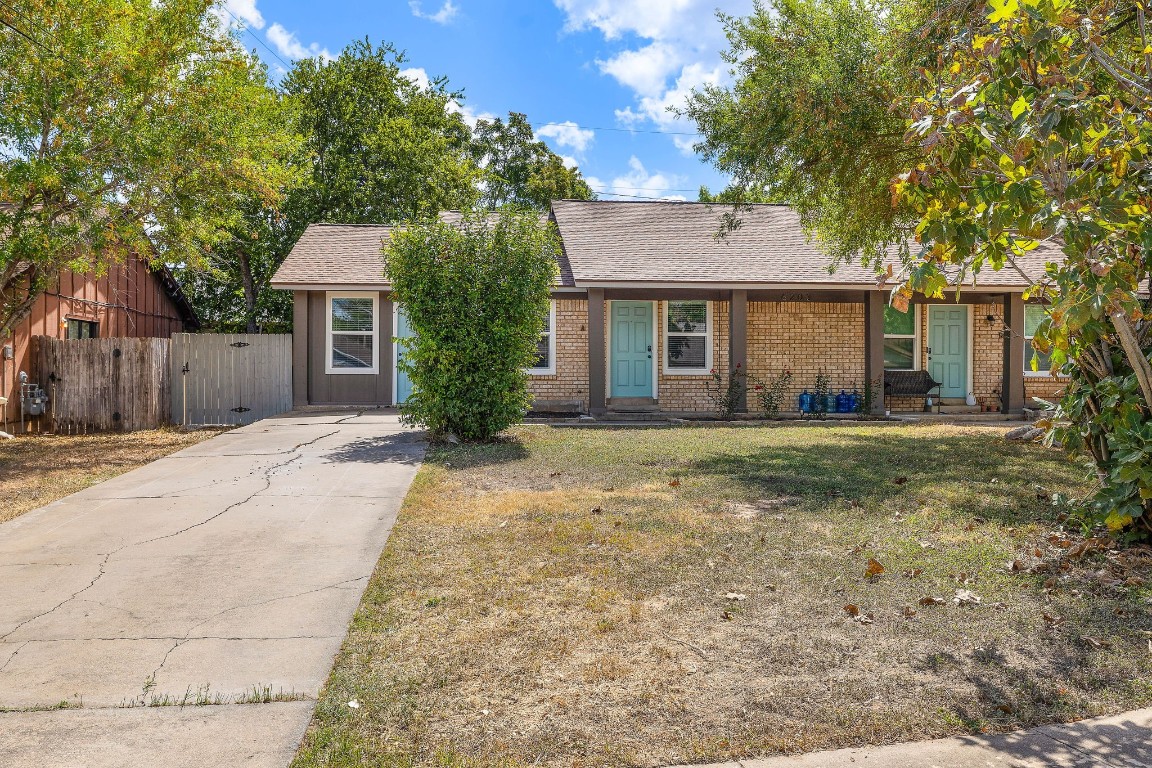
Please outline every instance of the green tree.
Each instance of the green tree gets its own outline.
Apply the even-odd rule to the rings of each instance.
[[[536,139],[525,114],[510,112],[506,123],[499,118],[479,121],[475,129],[472,150],[473,159],[484,171],[482,186],[482,203],[492,209],[511,204],[546,211],[554,199],[592,200],[595,196],[578,169],[566,167],[562,159],[543,142]]]
[[[785,200],[796,210],[809,234],[820,238],[837,263],[862,258],[874,263],[885,256],[890,245],[903,243],[915,220],[908,210],[892,206],[889,183],[919,157],[916,147],[905,144],[906,118],[892,108],[900,93],[909,91],[916,65],[928,57],[932,42],[909,34],[919,10],[916,4],[854,0],[780,0],[767,4],[757,1],[754,13],[746,18],[724,16],[730,48],[725,55],[735,75],[732,87],[709,86],[692,94],[685,111],[704,134],[696,149],[733,180],[725,196],[734,201]]]
[[[374,45],[365,39],[351,44],[333,61],[316,58],[298,60],[281,84],[293,127],[303,138],[303,146],[292,162],[302,175],[301,183],[287,190],[284,204],[273,210],[254,198],[245,202],[244,216],[207,272],[191,278],[192,299],[209,326],[225,331],[291,327],[291,303],[287,294],[269,289],[270,278],[308,225],[316,222],[389,224],[432,216],[442,210],[465,207],[477,199],[480,173],[472,159],[472,133],[454,105],[461,95],[449,90],[443,77],[424,87],[403,74],[404,56],[389,44]]]
[[[707,186],[702,185],[699,189],[697,202],[732,205],[738,205],[756,203],[770,203],[781,202],[776,197],[761,189],[744,188],[738,185],[729,185],[717,193],[712,193]]]
[[[764,188],[796,205],[806,226],[840,259],[860,258],[878,267],[894,248],[905,261],[897,298],[919,291],[939,298],[947,288],[944,270],[1012,269],[1015,259],[1047,239],[1061,244],[1064,255],[1030,293],[1050,299],[1051,311],[1035,342],[1072,376],[1054,438],[1091,457],[1102,485],[1095,506],[1113,528],[1137,521],[1148,532],[1152,515],[1152,386],[1148,308],[1137,292],[1149,277],[1149,125],[1152,65],[1142,4],[1130,2],[1069,3],[1062,0],[994,0],[990,3],[878,4],[839,0],[780,0],[770,7],[758,5],[752,18],[728,21],[736,83],[730,90],[711,88],[696,94],[687,108],[706,134],[700,149],[743,185]]]
[[[992,0],[983,19],[958,27],[937,71],[923,73],[923,93],[913,102],[911,138],[925,156],[894,185],[896,195],[921,217],[915,233],[922,246],[905,289],[940,297],[948,285],[944,270],[1014,269],[1015,260],[1049,240],[1061,244],[1064,258],[1048,265],[1046,278],[1030,291],[1052,302],[1035,342],[1071,374],[1054,437],[1092,458],[1103,487],[1094,505],[1111,528],[1122,529],[1136,520],[1145,533],[1152,533],[1152,320],[1141,292],[1152,276],[1152,57],[1142,4],[1103,2],[1080,6],[1066,0]]]
[[[197,266],[241,219],[236,200],[249,197],[275,208],[290,172],[285,162],[297,143],[281,122],[277,95],[267,87],[264,67],[220,29],[211,0],[10,0],[4,10],[5,25],[0,28],[0,260],[0,337],[6,336],[62,268],[99,273],[129,253]]]
[[[533,364],[548,312],[549,292],[556,277],[559,242],[552,226],[542,224],[535,212],[505,208],[495,214],[480,210],[470,211],[456,225],[429,219],[394,232],[385,252],[386,270],[395,300],[403,305],[414,336],[407,343],[401,365],[411,378],[414,392],[404,407],[405,420],[424,425],[436,435],[453,434],[464,440],[487,440],[521,419],[530,404],[526,369]]]

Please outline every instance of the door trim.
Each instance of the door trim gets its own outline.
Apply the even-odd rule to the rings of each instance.
[[[400,349],[397,342],[398,322],[400,307],[398,302],[392,300],[392,335],[390,339],[392,354],[392,376],[391,405],[399,408],[401,404],[398,400],[399,353]]]
[[[607,319],[605,332],[606,342],[606,347],[604,351],[606,374],[606,400],[611,402],[612,396],[612,312],[613,306],[616,302],[633,304],[642,303],[649,303],[652,307],[652,323],[650,328],[651,344],[653,349],[652,382],[652,399],[654,403],[658,402],[659,394],[658,390],[659,376],[659,352],[657,326],[660,322],[658,306],[659,302],[652,300],[605,300]]]
[[[967,372],[965,392],[963,397],[970,393],[974,393],[974,304],[965,304],[967,311],[967,337],[966,341],[967,351]],[[940,305],[928,305],[927,319],[925,321],[926,337],[924,349],[928,349],[931,342],[931,319],[933,308],[948,305]],[[939,398],[943,400],[943,394]]]

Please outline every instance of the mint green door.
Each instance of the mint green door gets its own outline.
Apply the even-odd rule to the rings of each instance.
[[[653,398],[653,304],[649,302],[628,302],[612,301],[611,306],[611,348],[610,352],[611,398],[627,398],[632,397]]]
[[[968,306],[929,305],[928,326],[928,370],[935,380],[942,383],[940,394],[941,398],[965,398],[968,392],[969,338],[969,317]]]
[[[413,336],[404,312],[402,308],[397,308],[395,333],[396,357],[395,363],[396,367],[396,381],[395,404],[400,405],[404,404],[412,394],[412,385],[408,374],[400,368],[400,363],[403,358],[404,350],[403,341]]]

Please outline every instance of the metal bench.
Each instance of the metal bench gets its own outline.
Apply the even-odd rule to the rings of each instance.
[[[921,370],[915,371],[884,371],[884,393],[886,408],[889,397],[898,396],[927,397],[935,390],[937,395],[936,404],[938,412],[940,403],[939,389],[942,387],[942,383],[936,381],[928,371]]]

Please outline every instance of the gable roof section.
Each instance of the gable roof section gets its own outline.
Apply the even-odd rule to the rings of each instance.
[[[676,284],[781,286],[876,287],[876,274],[856,264],[842,265],[829,274],[830,257],[805,237],[798,214],[786,205],[757,204],[743,207],[736,213],[741,225],[723,238],[718,238],[724,214],[733,210],[732,206],[701,203],[588,201],[556,200],[552,207],[577,286],[629,284],[670,285]],[[1015,271],[1007,268],[998,272],[988,270],[980,274],[977,284],[982,287],[1024,288],[1028,283]],[[1033,252],[1020,262],[1027,273],[1037,280],[1043,273],[1045,255],[1052,259],[1057,249],[1051,247]]]
[[[274,288],[287,289],[316,288],[345,288],[386,289],[390,286],[384,275],[384,260],[382,249],[390,237],[393,227],[380,225],[310,224],[270,281]],[[574,286],[571,269],[562,255],[558,260],[560,274],[557,287],[570,287]],[[441,220],[452,225],[462,220],[459,212],[448,211],[440,215]],[[542,215],[541,222],[546,224],[548,217]]]
[[[387,288],[389,283],[384,276],[383,246],[390,237],[392,227],[377,225],[310,224],[272,278],[271,284],[276,288],[290,289],[312,286]]]
[[[789,206],[759,204],[743,207],[736,213],[741,226],[723,237],[718,237],[724,214],[733,210],[733,206],[682,202],[560,201],[553,202],[551,219],[557,224],[562,241],[558,287],[634,286],[787,288],[802,287],[863,289],[876,287],[877,275],[857,264],[842,265],[829,274],[830,257],[805,236],[798,216]],[[273,277],[272,286],[283,289],[387,289],[382,250],[393,228],[379,225],[311,224]],[[999,271],[987,269],[964,286],[985,289],[1021,290],[1029,284],[1016,270],[1008,267]],[[1043,277],[1045,261],[1062,258],[1057,245],[1049,243],[1017,260],[1021,269],[1035,281]],[[459,222],[459,212],[444,212],[440,219],[449,223]]]

